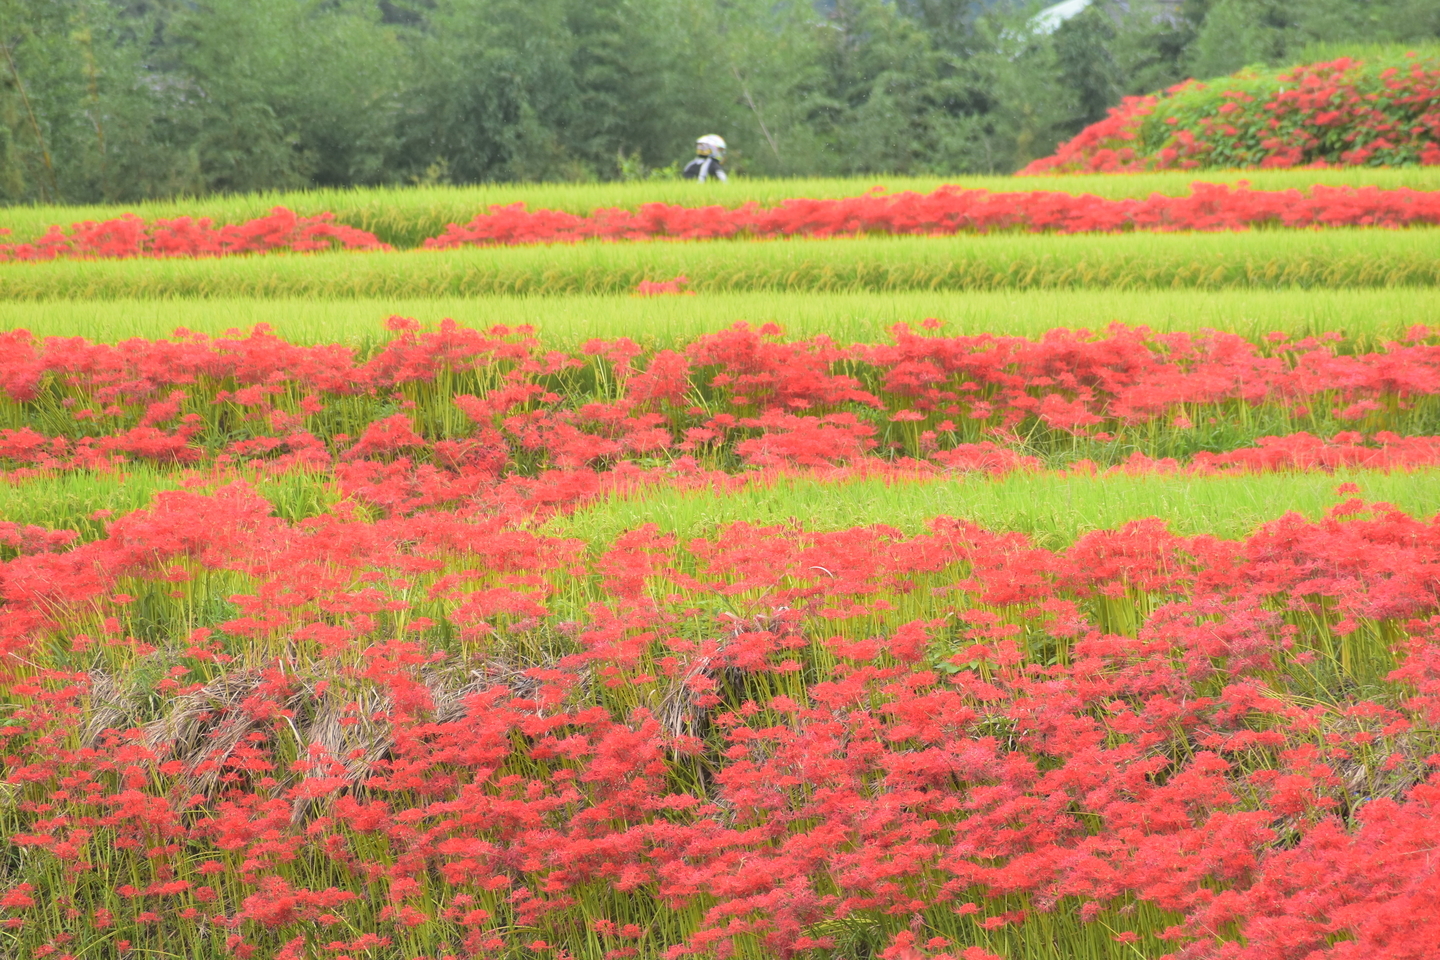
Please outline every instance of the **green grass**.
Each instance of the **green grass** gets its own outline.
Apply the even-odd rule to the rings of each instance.
[[[147,219],[183,216],[208,217],[218,222],[237,222],[263,215],[279,204],[305,215],[333,211],[339,221],[366,229],[397,246],[417,246],[426,237],[438,235],[449,222],[465,222],[489,205],[524,202],[533,207],[587,213],[601,207],[636,208],[645,202],[666,202],[693,206],[717,203],[733,207],[752,200],[768,206],[793,197],[828,198],[860,195],[878,185],[895,192],[906,190],[928,192],[945,183],[997,191],[1057,190],[1070,193],[1091,193],[1110,198],[1187,194],[1193,181],[1230,182],[1245,180],[1262,189],[1304,188],[1316,183],[1440,189],[1440,169],[1419,167],[1394,169],[1361,168],[1328,170],[1168,172],[1136,175],[1082,175],[1028,178],[965,176],[915,178],[890,176],[785,180],[737,179],[723,185],[676,181],[591,184],[497,184],[462,187],[403,187],[232,195],[109,206],[15,206],[0,213],[0,226],[10,229],[13,238],[32,239],[52,225],[106,219],[131,211]]]
[[[83,336],[99,341],[168,337],[178,326],[213,334],[266,322],[291,342],[348,342],[364,348],[389,338],[382,321],[393,313],[413,317],[430,326],[448,316],[467,326],[534,324],[545,344],[564,349],[590,338],[628,336],[659,348],[685,342],[738,321],[780,323],[787,336],[799,338],[823,333],[843,342],[882,341],[890,325],[936,317],[945,321],[944,332],[956,334],[993,333],[1035,336],[1055,327],[1098,329],[1116,321],[1167,331],[1225,329],[1253,338],[1276,329],[1299,335],[1340,330],[1361,349],[1417,324],[1440,325],[1440,298],[1424,287],[1387,289],[1187,290],[1124,290],[850,293],[711,293],[697,297],[606,295],[410,299],[286,298],[55,300],[0,303],[0,329],[24,328],[39,336]]]
[[[1335,229],[1319,231],[1259,231],[1223,234],[1005,235],[934,237],[876,237],[818,240],[605,243],[393,253],[338,253],[202,259],[62,261],[0,265],[0,300],[198,297],[419,298],[487,295],[559,295],[629,293],[642,281],[688,276],[699,293],[780,290],[816,292],[939,290],[971,291],[1112,288],[1234,289],[1238,288],[1431,286],[1440,283],[1436,230]]]
[[[649,524],[684,538],[711,536],[718,527],[742,520],[756,525],[798,523],[809,529],[835,529],[884,523],[910,534],[922,531],[934,516],[955,516],[991,529],[1025,532],[1047,547],[1061,547],[1088,531],[1114,528],[1141,518],[1162,517],[1174,532],[1186,535],[1210,534],[1229,539],[1244,537],[1261,524],[1293,511],[1315,520],[1340,500],[1334,489],[1346,480],[1359,483],[1364,499],[1392,503],[1411,515],[1429,517],[1440,511],[1440,470],[1408,473],[1340,472],[1197,477],[1155,475],[1086,477],[1050,473],[1012,474],[998,479],[950,478],[893,483],[873,478],[840,483],[793,477],[724,494],[650,487],[640,494],[598,502],[546,523],[544,532],[604,545],[625,531]]]

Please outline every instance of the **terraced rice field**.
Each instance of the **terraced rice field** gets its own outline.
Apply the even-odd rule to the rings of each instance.
[[[1363,227],[1210,233],[1022,234],[627,243],[0,263],[0,957],[391,958],[1045,958],[1425,958],[1440,940],[1440,731],[1440,233]],[[236,198],[135,212],[242,222],[281,202],[411,248],[494,202],[570,211],[696,200],[694,186],[641,184]],[[1250,173],[1256,188],[1436,187],[1434,170]],[[1040,186],[1120,197],[1184,192],[1189,180],[1157,175],[1047,179]],[[865,194],[870,182],[735,183],[726,203]],[[123,211],[7,211],[14,238]],[[1035,190],[1035,181],[965,185]]]
[[[264,215],[278,205],[305,215],[333,212],[338,221],[375,233],[381,240],[401,248],[419,247],[425,238],[439,235],[451,221],[462,223],[491,206],[523,203],[533,209],[553,209],[582,215],[601,208],[637,209],[644,203],[739,206],[752,201],[769,206],[790,198],[831,198],[860,196],[878,187],[893,193],[908,191],[927,193],[946,183],[1001,192],[1047,189],[1112,198],[1188,194],[1195,180],[1218,183],[1248,182],[1258,189],[1281,190],[1323,185],[1435,190],[1440,187],[1440,175],[1434,168],[1243,171],[1168,172],[1125,176],[1079,175],[1046,178],[1020,177],[910,178],[779,180],[736,180],[717,192],[714,186],[684,181],[648,181],[624,184],[504,184],[458,187],[307,191],[302,193],[249,194],[147,203],[119,209],[106,207],[48,207],[14,208],[5,211],[3,226],[11,231],[8,240],[36,238],[52,225],[109,218],[130,211],[148,220],[184,216],[209,218],[218,223],[235,223]]]

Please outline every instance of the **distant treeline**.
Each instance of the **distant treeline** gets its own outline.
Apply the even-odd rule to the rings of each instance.
[[[699,133],[720,133],[732,143],[731,168],[755,176],[1011,172],[1103,115],[1122,95],[1156,90],[1191,76],[1217,77],[1247,65],[1288,63],[1325,44],[1432,43],[1440,36],[1440,0],[1098,0],[1069,20],[1035,17],[1045,4],[990,0],[154,0],[0,0],[0,203],[124,201],[185,194],[371,184],[616,179],[671,175]]]

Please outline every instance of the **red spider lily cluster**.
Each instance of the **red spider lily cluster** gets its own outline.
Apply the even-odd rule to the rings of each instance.
[[[530,331],[391,320],[391,340],[372,350],[289,343],[266,331],[106,344],[12,333],[0,341],[0,455],[11,483],[82,469],[120,478],[131,460],[173,465],[180,487],[127,514],[90,516],[76,529],[0,522],[0,764],[5,786],[0,933],[18,954],[301,958],[1021,958],[1038,953],[1227,960],[1430,956],[1440,935],[1434,842],[1440,818],[1440,525],[1351,495],[1318,522],[1289,515],[1238,541],[1175,535],[1158,519],[1088,534],[1063,549],[944,516],[916,534],[878,525],[835,530],[736,523],[684,542],[648,524],[598,544],[559,535],[535,522],[580,500],[646,483],[721,489],[788,469],[891,476],[1040,469],[1223,472],[1436,466],[1440,338],[1426,327],[1374,347],[1339,339],[1058,330],[1037,339],[894,329],[887,343],[844,344],[739,325],[666,350],[596,339],[574,353],[544,348]],[[337,493],[296,512],[261,491],[283,478],[332,483]],[[1280,437],[1228,429],[1237,422],[1309,426]],[[1198,446],[1143,440],[1200,434]]]
[[[1084,129],[1050,156],[1030,163],[1021,174],[1069,172],[1129,172],[1170,169],[1440,164],[1440,64],[1409,58],[1398,64],[1368,63],[1348,58],[1302,66],[1271,75],[1242,74],[1208,84],[1188,81],[1159,96],[1127,97],[1105,119]]]
[[[1277,334],[1260,344],[1223,332],[1165,334],[1117,324],[1100,332],[1055,330],[1038,339],[991,335],[953,336],[896,325],[885,343],[841,344],[823,336],[787,342],[778,327],[737,325],[672,349],[646,349],[627,339],[590,341],[574,352],[545,349],[528,328],[475,330],[446,321],[432,331],[397,316],[390,321],[393,338],[364,356],[345,344],[291,344],[264,328],[217,338],[180,331],[170,340],[94,343],[81,338],[34,338],[22,330],[0,336],[0,403],[13,426],[0,428],[0,460],[16,478],[67,470],[103,470],[129,462],[332,472],[345,490],[387,505],[431,506],[500,486],[515,490],[618,470],[701,471],[852,465],[881,458],[908,466],[998,472],[1078,460],[1104,467],[1205,472],[1357,467],[1404,469],[1435,463],[1437,450],[1426,434],[1440,403],[1440,341],[1432,329],[1416,326],[1404,339],[1363,349],[1335,334],[1295,340]]]
[[[686,544],[644,527],[598,549],[443,510],[370,523],[338,511],[291,525],[250,489],[237,484],[211,493],[166,493],[84,545],[35,544],[0,568],[7,715],[3,737],[12,884],[0,902],[7,937],[33,955],[72,955],[97,938],[141,951],[242,957],[751,956],[1025,957],[1028,942],[1120,957],[1128,948],[1192,958],[1427,957],[1440,932],[1433,847],[1440,807],[1440,581],[1440,527],[1354,500],[1320,523],[1287,517],[1238,542],[1174,536],[1156,521],[1088,535],[1061,552],[945,517],[916,537],[878,526],[828,532],[738,524]]]
[[[1400,188],[1314,186],[1308,190],[1271,191],[1197,181],[1188,196],[1108,199],[1093,195],[1046,191],[998,193],[946,185],[927,195],[907,192],[835,199],[792,199],[770,209],[751,203],[737,208],[644,204],[636,211],[607,207],[586,216],[551,210],[528,211],[523,204],[492,207],[464,225],[450,224],[442,235],[423,241],[426,249],[606,241],[855,236],[868,234],[941,236],[962,233],[1024,232],[1069,234],[1144,231],[1237,231],[1259,226],[1295,228],[1361,226],[1396,228],[1440,224],[1440,201],[1434,192]],[[36,241],[0,245],[0,262],[141,257],[204,257],[284,251],[390,250],[371,233],[333,222],[332,213],[302,218],[281,207],[268,216],[237,225],[215,226],[206,219],[159,220],[148,225],[134,214],[100,223],[74,224],[68,234],[56,226]],[[688,277],[643,282],[636,292],[642,295],[687,293]]]
[[[464,225],[451,224],[443,235],[424,241],[428,249],[448,249],[469,245],[510,245],[603,240],[824,237],[870,234],[943,235],[1005,231],[1072,233],[1143,231],[1234,231],[1261,225],[1292,227],[1359,226],[1397,227],[1440,223],[1440,203],[1432,191],[1315,186],[1306,194],[1298,190],[1268,191],[1197,182],[1188,196],[1111,199],[1052,191],[998,193],[947,186],[928,194],[907,192],[835,199],[792,199],[770,209],[752,203],[735,209],[718,206],[693,208],[661,203],[643,204],[637,212],[606,208],[586,216],[550,210],[528,211],[523,204],[493,207]]]
[[[371,233],[333,221],[335,216],[327,212],[304,218],[283,207],[275,207],[269,215],[238,224],[216,225],[209,219],[184,217],[147,223],[133,214],[100,222],[89,221],[73,224],[68,232],[57,225],[35,241],[0,244],[0,262],[68,259],[206,257],[286,251],[305,252],[336,249],[369,250],[391,249]]]

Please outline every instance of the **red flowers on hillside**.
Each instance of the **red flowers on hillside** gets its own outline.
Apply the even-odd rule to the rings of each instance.
[[[1030,163],[1021,174],[1069,172],[1135,172],[1148,170],[1217,168],[1440,164],[1440,62],[1411,57],[1399,61],[1365,62],[1347,58],[1295,67],[1272,74],[1243,73],[1210,83],[1186,82],[1159,96],[1130,97],[1048,157]]]

